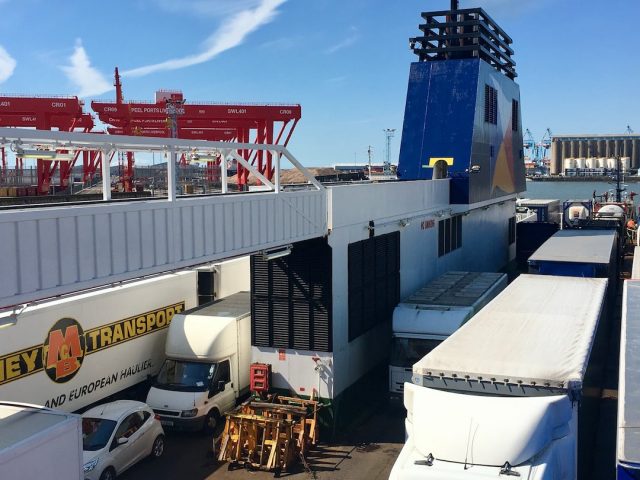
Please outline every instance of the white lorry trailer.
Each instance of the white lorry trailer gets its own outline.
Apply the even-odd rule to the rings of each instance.
[[[603,308],[607,279],[522,275],[448,339],[413,366],[413,384],[405,385],[404,404],[408,412],[405,424],[407,439],[389,477],[394,480],[423,479],[463,479],[516,477],[532,480],[573,480],[578,478],[578,442],[592,442],[593,431],[589,429],[594,417],[578,422],[585,402],[581,400],[583,382],[592,375],[587,370]]]
[[[146,402],[160,417],[161,423],[166,427],[187,430],[214,429],[222,414],[234,407],[238,399],[248,391],[251,347],[250,293],[240,292],[221,300],[185,312],[174,317],[168,332],[166,344],[166,359],[155,384],[149,391]]]
[[[397,305],[393,313],[393,333],[389,371],[389,388],[391,398],[402,398],[405,382],[411,382],[413,364],[419,360],[459,328],[507,286],[507,275],[498,273],[478,272],[465,272],[451,271],[439,277],[420,289]]]
[[[198,304],[202,304],[221,299],[238,292],[250,290],[250,256],[246,256],[202,266],[196,268],[198,279]]]
[[[56,408],[66,411],[75,411],[146,380],[148,376],[157,374],[164,359],[164,348],[167,329],[174,316],[197,305],[196,275],[195,271],[184,271],[120,284],[116,286],[95,289],[79,294],[33,304],[0,314],[0,363],[0,401],[26,402]]]
[[[80,416],[33,405],[4,402],[0,402],[0,479],[58,479],[79,480],[83,479],[83,448]]]
[[[636,280],[624,281],[623,306],[621,324],[620,356],[618,392],[617,445],[617,459],[616,472],[618,480],[635,479],[640,477],[640,282]],[[636,254],[640,255],[640,247],[636,247]],[[634,255],[634,271],[636,268],[636,259]]]

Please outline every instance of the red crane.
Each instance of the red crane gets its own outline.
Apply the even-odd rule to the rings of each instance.
[[[29,127],[44,130],[79,131],[89,132],[94,125],[92,116],[83,112],[83,102],[77,97],[65,97],[61,96],[39,97],[0,95],[0,127]],[[60,186],[66,189],[71,172],[80,154],[78,151],[71,161],[60,161],[48,159],[37,159],[37,195],[47,195],[55,172],[59,167]],[[83,157],[83,164],[85,176],[92,176],[96,170],[97,155],[90,155],[88,151]],[[16,157],[16,170],[22,170],[22,159]],[[3,150],[2,155],[2,170],[6,173],[6,158]]]
[[[101,121],[108,125],[107,133],[118,134],[163,137],[171,137],[171,122],[167,114],[167,102],[176,102],[180,104],[176,132],[177,138],[247,143],[287,145],[301,116],[301,106],[297,104],[228,104],[201,102],[197,103],[185,103],[181,91],[157,91],[155,102],[124,102],[119,72],[116,67],[114,84],[116,91],[115,101],[92,101],[91,106]],[[45,130],[80,131],[89,132],[94,127],[93,116],[83,112],[84,102],[77,97],[37,97],[0,95],[0,127],[28,127]],[[38,194],[48,194],[55,171],[59,168],[60,186],[66,188],[73,168],[78,159],[82,155],[84,181],[92,179],[101,166],[101,152],[79,151],[74,154],[71,162],[52,159],[37,159]],[[238,154],[259,170],[266,177],[271,180],[274,173],[272,153],[260,150],[240,149]],[[122,166],[121,180],[125,191],[133,191],[134,165],[133,152],[126,152],[126,162]],[[249,171],[239,164],[237,168],[239,189],[245,189],[248,183]],[[7,170],[5,153],[3,148],[0,154],[0,180],[4,179]],[[212,179],[215,171],[214,165],[219,161],[208,163],[207,175]],[[16,170],[22,169],[22,159],[16,156]],[[181,163],[186,165],[187,159],[183,153]]]
[[[226,104],[203,102],[183,103],[180,108],[180,113],[177,120],[177,138],[223,141],[235,141],[243,143],[280,144],[287,145],[301,115],[301,106],[296,104],[279,105],[261,104]],[[91,106],[102,122],[109,125],[107,131],[111,134],[122,134],[161,137],[169,137],[171,131],[166,107],[168,101],[184,102],[183,93],[176,91],[157,91],[155,102],[124,102],[118,69],[115,69],[116,101],[92,101]],[[274,176],[272,152],[254,151],[243,149],[237,153],[256,167],[268,180]],[[238,188],[245,189],[248,182],[249,171],[238,164]],[[186,158],[183,154],[181,161],[186,164]],[[132,164],[128,162],[128,168],[132,168]]]

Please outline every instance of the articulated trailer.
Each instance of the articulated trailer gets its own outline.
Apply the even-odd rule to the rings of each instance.
[[[144,382],[157,374],[164,360],[164,348],[167,331],[173,317],[197,305],[196,271],[183,271],[120,284],[21,307],[0,313],[0,377],[0,400],[31,403],[72,412]]]
[[[401,398],[405,383],[411,381],[413,364],[418,361],[466,322],[507,286],[507,274],[484,272],[470,272],[452,271],[444,274],[421,288],[397,305],[393,311],[392,324],[393,331],[389,371],[389,390],[392,399]]]
[[[590,362],[605,302],[607,279],[522,275],[450,337],[413,366],[413,383],[405,385],[406,428],[407,440],[392,470],[390,479],[466,479],[517,476],[531,480],[552,479],[572,480],[583,476],[593,459],[582,453],[595,441],[593,405],[584,393],[598,376]]]

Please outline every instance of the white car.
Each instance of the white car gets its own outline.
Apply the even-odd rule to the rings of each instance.
[[[150,455],[155,458],[160,457],[164,450],[164,431],[159,421],[149,406],[141,402],[124,400],[98,405],[82,414],[84,476],[86,480],[113,480],[118,475],[142,459]]]

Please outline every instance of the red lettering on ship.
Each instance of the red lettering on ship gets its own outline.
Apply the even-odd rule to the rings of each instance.
[[[432,228],[435,226],[435,220],[431,219],[429,220],[423,220],[421,223],[421,230],[424,230]]]

